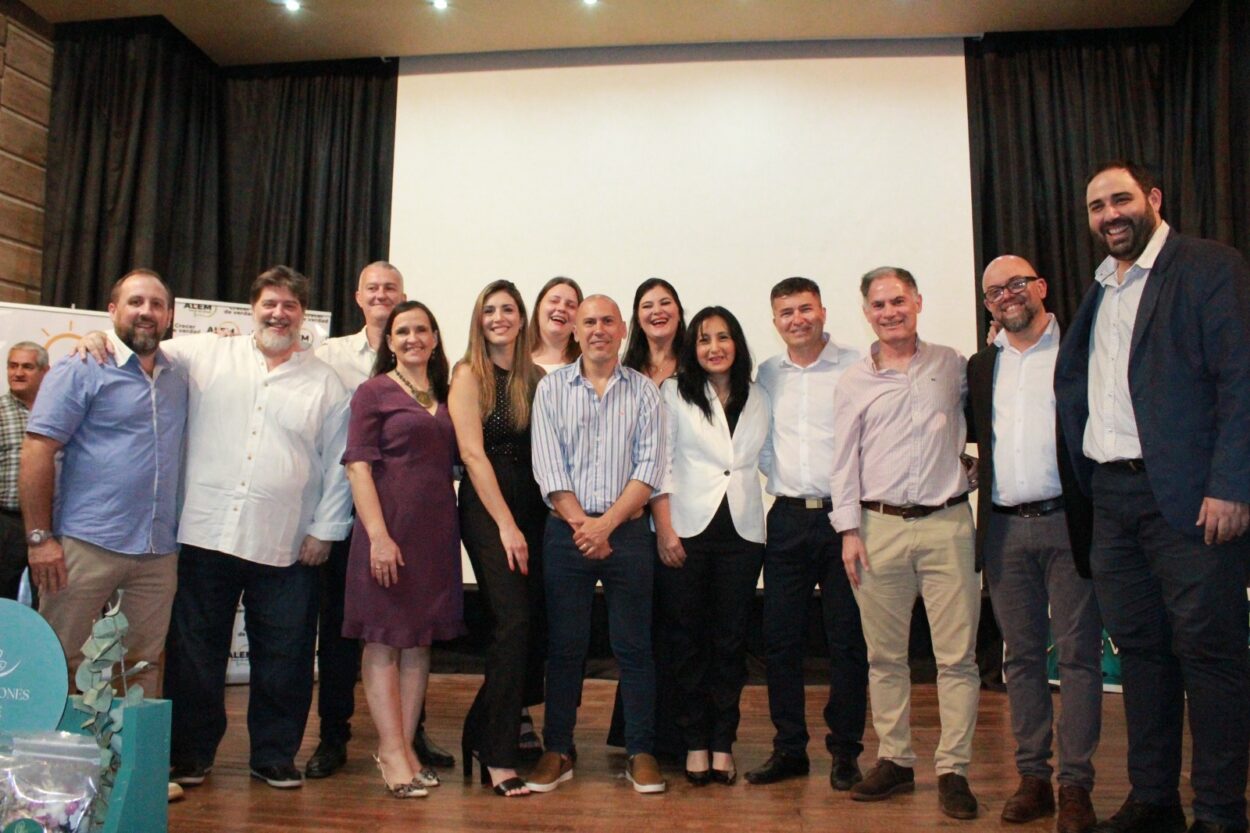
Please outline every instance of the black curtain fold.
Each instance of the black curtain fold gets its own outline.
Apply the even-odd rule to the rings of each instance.
[[[1013,253],[1028,257],[1050,284],[1049,306],[1064,324],[1074,312],[1103,253],[1089,236],[1084,205],[1084,181],[1094,166],[1108,159],[1129,157],[1154,171],[1164,195],[1163,216],[1179,231],[1223,241],[1250,255],[1250,134],[1250,57],[1244,47],[1250,27],[1250,4],[1242,0],[1198,0],[1172,28],[991,35],[965,44],[977,274],[997,254]],[[982,332],[988,317],[978,304]]]
[[[180,296],[244,302],[250,281],[266,267],[283,262],[307,274],[313,284],[312,307],[331,311],[338,334],[363,325],[353,297],[360,266],[388,255],[398,63],[374,60],[220,69],[161,17],[58,26],[50,135],[43,296],[45,303],[103,308],[112,281],[139,264],[158,270]]]
[[[45,303],[103,308],[111,282],[137,265],[155,268],[184,295],[190,287],[214,287],[219,268],[217,214],[219,191],[215,167],[219,146],[218,81],[214,65],[163,19],[146,18],[133,21],[57,26],[49,143],[42,297]]]

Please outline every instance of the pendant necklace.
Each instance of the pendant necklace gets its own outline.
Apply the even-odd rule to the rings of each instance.
[[[401,372],[397,366],[394,370],[395,375],[408,390],[419,405],[427,409],[431,408],[436,403],[429,390],[421,390]]]

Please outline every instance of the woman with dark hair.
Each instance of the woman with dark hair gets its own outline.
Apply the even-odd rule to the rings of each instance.
[[[576,281],[561,275],[551,279],[542,287],[535,301],[527,339],[525,343],[534,363],[548,372],[577,360],[581,352],[580,347],[573,337],[575,314],[583,299],[583,293]]]
[[[465,774],[471,776],[473,755],[479,757],[483,784],[489,783],[497,794],[508,798],[530,794],[516,770],[522,708],[543,700],[544,612],[540,558],[547,510],[532,472],[529,425],[534,392],[543,374],[526,349],[526,312],[520,293],[510,281],[498,280],[487,285],[477,297],[472,314],[467,352],[453,374],[449,404],[460,452],[469,477],[462,481],[459,494],[462,537],[493,625],[486,655],[485,677],[465,721],[462,745]]]
[[[698,787],[712,781],[729,784],[737,778],[732,752],[740,716],[739,699],[746,680],[745,637],[764,550],[764,514],[758,471],[759,457],[769,430],[770,414],[767,398],[751,381],[752,361],[739,321],[724,307],[706,307],[693,317],[679,359],[677,378],[662,385],[670,464],[662,493],[651,502],[662,566],[657,572],[657,606],[662,629],[668,640],[675,688],[676,723],[686,748],[686,777]]]
[[[462,583],[453,467],[456,461],[456,441],[447,405],[448,365],[434,315],[420,301],[398,303],[387,320],[371,379],[359,385],[352,399],[348,438],[343,459],[357,510],[347,573],[343,637],[363,639],[362,680],[380,742],[376,760],[389,793],[398,798],[420,797],[439,782],[436,774],[418,759],[411,746],[428,684],[431,643],[460,636],[465,630],[462,617]]]
[[[645,374],[658,386],[676,373],[678,356],[682,348],[686,326],[683,309],[675,288],[667,281],[653,276],[641,283],[635,293],[628,338],[622,364]]]

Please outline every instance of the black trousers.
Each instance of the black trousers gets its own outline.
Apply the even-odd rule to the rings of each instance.
[[[825,746],[835,755],[856,757],[863,751],[862,740],[866,717],[868,664],[859,611],[842,563],[840,539],[833,530],[826,511],[775,503],[767,517],[767,542],[763,570],[764,580],[763,629],[770,714],[775,727],[774,750],[804,757],[809,736],[806,728],[804,681],[802,664],[808,604],[814,586],[820,585],[824,629],[830,655],[830,691],[823,715],[829,730]]]
[[[714,752],[731,752],[740,719],[739,700],[746,678],[746,634],[765,545],[751,542],[735,535],[729,540],[708,540],[699,535],[682,541],[688,558],[680,569],[659,565],[656,578],[660,622],[668,644],[674,687],[675,721],[686,750],[707,749]]]
[[[22,574],[27,567],[28,546],[26,542],[24,524],[19,511],[0,510],[0,598],[16,600],[19,593]],[[32,582],[31,589],[35,610],[38,606],[35,588]]]
[[[1178,804],[1184,712],[1187,696],[1193,747],[1191,779],[1194,794],[1194,818],[1245,830],[1248,753],[1250,749],[1250,671],[1246,587],[1250,540],[1244,537],[1222,545],[1206,546],[1201,539],[1181,534],[1162,518],[1146,474],[1099,465],[1093,477],[1094,526],[1090,568],[1105,627],[1119,650],[1128,738],[1128,767],[1132,799],[1153,804]]]
[[[320,569],[320,605],[318,647],[318,709],[320,740],[344,746],[351,737],[350,720],[354,712],[354,692],[359,676],[362,650],[360,640],[343,638],[342,633],[347,565],[351,544],[351,535],[345,540],[333,542],[328,560]]]
[[[546,638],[546,618],[542,568],[543,533],[549,512],[543,501],[528,461],[517,461],[503,456],[490,459],[502,494],[528,545],[528,575],[510,569],[497,527],[468,478],[462,481],[459,494],[461,535],[489,614],[491,633],[485,659],[485,678],[465,719],[463,748],[478,751],[483,765],[501,768],[515,768],[521,707],[542,703]]]

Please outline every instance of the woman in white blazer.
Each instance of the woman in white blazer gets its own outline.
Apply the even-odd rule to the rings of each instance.
[[[732,783],[737,775],[732,754],[739,718],[739,698],[747,677],[745,658],[746,632],[764,549],[765,527],[758,461],[770,424],[768,398],[751,381],[752,361],[740,324],[728,309],[708,306],[693,317],[679,359],[678,376],[662,385],[670,463],[663,493],[652,501],[661,563],[657,577],[657,599],[662,624],[670,641],[678,712],[676,720],[687,750],[686,776],[693,784]]]

